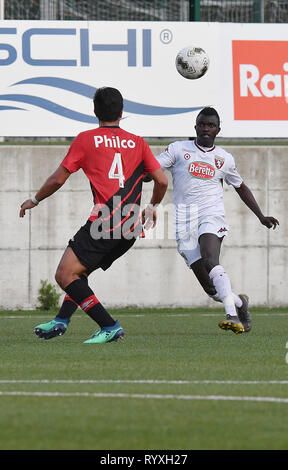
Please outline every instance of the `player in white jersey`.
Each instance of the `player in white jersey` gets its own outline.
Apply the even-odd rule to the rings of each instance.
[[[223,302],[226,314],[226,320],[219,323],[220,329],[231,330],[237,334],[250,331],[252,326],[252,319],[248,309],[248,296],[244,294],[236,295],[232,292],[231,284],[228,275],[220,264],[219,259],[222,240],[228,233],[229,228],[225,218],[225,211],[223,201],[223,181],[233,186],[243,201],[255,214],[264,226],[275,229],[279,222],[273,217],[263,215],[250,189],[246,186],[238,172],[232,155],[214,144],[215,139],[220,130],[220,121],[218,113],[214,108],[206,107],[197,115],[195,128],[197,137],[195,141],[178,141],[170,144],[166,150],[157,157],[163,170],[170,170],[173,178],[173,201],[175,209],[176,237],[179,252],[193,271],[206,293],[215,300]]]

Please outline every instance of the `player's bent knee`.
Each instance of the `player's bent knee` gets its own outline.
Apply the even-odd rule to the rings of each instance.
[[[75,273],[73,270],[61,267],[58,267],[56,272],[55,275],[55,279],[57,283],[63,290],[74,281],[79,279],[83,279],[86,282],[88,282],[87,276],[85,276],[81,274]]]
[[[68,276],[66,272],[62,269],[60,269],[58,268],[55,274],[55,279],[58,285],[63,289],[67,286],[67,280]]]
[[[61,275],[59,270],[57,270],[55,274],[55,280],[57,284],[61,287]]]

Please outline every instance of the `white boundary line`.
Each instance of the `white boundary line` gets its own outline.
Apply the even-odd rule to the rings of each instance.
[[[0,384],[19,384],[23,383],[28,384],[28,383],[33,384],[106,384],[161,384],[181,385],[190,384],[205,384],[244,385],[288,385],[288,380],[281,380],[259,381],[252,381],[222,380],[156,380],[150,379],[132,380],[110,379],[94,380],[78,379],[80,380],[44,379],[18,380],[7,379],[1,379]]]
[[[244,401],[257,402],[288,403],[288,398],[270,397],[233,396],[213,395],[208,395],[204,396],[200,395],[170,395],[148,394],[137,394],[115,393],[90,393],[86,392],[80,393],[42,392],[25,392],[27,391],[18,392],[20,391],[0,392],[0,396],[27,396],[50,397],[80,397],[103,398],[115,398],[154,399],[165,400],[169,399],[178,400],[193,400],[228,401]]]
[[[126,314],[120,313],[116,316],[123,317],[133,318],[150,317],[151,319],[151,315],[155,316],[170,317],[186,317],[195,316],[212,317],[223,316],[223,312],[219,310],[219,313],[195,313],[174,313],[176,314],[168,313],[158,313],[156,310],[154,313],[132,314]],[[43,315],[39,316],[26,314],[28,315],[0,315],[0,320],[3,319],[41,319],[46,320],[44,319],[52,317],[48,315]],[[272,317],[279,316],[288,316],[288,312],[283,312],[279,313],[275,312],[269,313],[254,313],[253,317],[267,317],[274,316]],[[74,313],[73,318],[85,318],[84,313],[83,315],[75,314]]]

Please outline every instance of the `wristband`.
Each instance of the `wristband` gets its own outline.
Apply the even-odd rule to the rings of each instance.
[[[39,203],[39,201],[34,197],[32,197],[31,200],[33,204],[38,205]]]

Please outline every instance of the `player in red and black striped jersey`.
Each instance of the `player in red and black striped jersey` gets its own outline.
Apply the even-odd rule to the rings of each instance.
[[[93,196],[95,206],[88,220],[93,221],[98,217],[98,212],[102,206],[108,206],[112,214],[113,210],[113,201],[120,199],[120,205],[116,203],[117,207],[114,210],[117,211],[125,205],[136,203],[138,206],[141,195],[143,178],[144,174],[149,173],[149,168],[153,172],[161,167],[153,155],[148,145],[143,138],[129,133],[123,130],[118,126],[103,125],[96,130],[92,130],[81,133],[75,139],[61,165],[71,173],[77,171],[81,168],[89,179]]]
[[[69,242],[57,269],[55,279],[66,294],[62,307],[54,320],[37,326],[34,330],[37,336],[47,339],[63,334],[66,330],[71,316],[79,305],[101,328],[85,343],[105,343],[123,337],[124,333],[118,322],[114,320],[98,300],[88,284],[87,278],[92,271],[99,268],[108,269],[114,261],[125,253],[132,247],[136,239],[142,232],[142,222],[146,228],[155,226],[157,215],[155,206],[161,202],[168,185],[167,179],[144,139],[121,129],[119,125],[123,110],[123,97],[117,89],[104,87],[96,91],[94,98],[94,111],[99,120],[99,128],[80,133],[73,142],[66,156],[58,168],[48,179],[32,199],[26,201],[21,205],[20,216],[24,217],[26,209],[32,209],[42,200],[48,197],[60,188],[72,173],[82,169],[89,180],[93,195],[94,207],[87,222]],[[141,221],[140,206],[143,178],[145,174],[150,174],[155,182],[150,203],[143,212]]]

